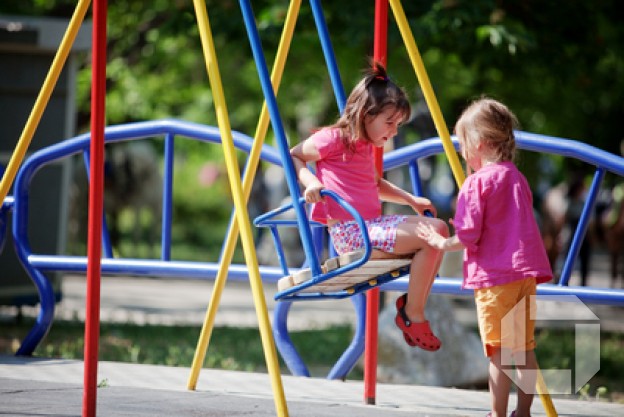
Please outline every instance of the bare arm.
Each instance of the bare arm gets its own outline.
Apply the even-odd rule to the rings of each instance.
[[[325,187],[312,172],[307,168],[307,163],[318,161],[320,156],[318,151],[312,140],[306,138],[306,140],[293,147],[290,151],[298,178],[305,188],[304,195],[305,201],[312,204],[323,200],[319,192]]]
[[[416,227],[417,235],[431,246],[444,251],[456,251],[463,250],[465,247],[456,235],[446,238],[440,234],[429,224],[420,223]]]
[[[422,216],[427,209],[436,217],[436,210],[429,199],[422,197],[417,197],[386,180],[382,178],[378,178],[378,186],[380,198],[384,201],[399,204],[412,206],[411,207]]]

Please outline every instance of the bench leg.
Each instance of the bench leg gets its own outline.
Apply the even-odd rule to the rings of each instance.
[[[365,344],[366,303],[366,298],[364,293],[360,293],[350,298],[357,313],[356,326],[354,336],[351,343],[341,356],[329,373],[326,379],[345,379],[364,352]]]
[[[37,318],[36,323],[22,342],[16,353],[17,356],[31,356],[33,352],[40,342],[46,335],[51,327],[54,316],[55,304],[54,290],[49,280],[40,272],[31,268],[27,268],[30,276],[34,283],[38,291],[40,300],[40,309]]]
[[[350,298],[356,311],[357,321],[354,336],[350,344],[336,362],[328,374],[327,379],[345,379],[362,355],[364,351],[366,312],[366,299],[364,294],[360,293]],[[291,301],[282,301],[277,303],[274,311],[273,330],[274,339],[278,350],[288,368],[293,375],[309,377],[310,373],[289,336],[287,325],[287,319],[290,308],[293,302]]]
[[[293,375],[309,377],[310,373],[296,349],[289,335],[287,325],[287,318],[292,302],[290,301],[282,301],[277,303],[274,312],[273,333],[276,346],[289,370]]]

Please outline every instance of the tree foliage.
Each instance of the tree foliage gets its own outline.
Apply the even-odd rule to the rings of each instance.
[[[471,0],[432,0],[402,3],[447,121],[450,127],[467,100],[482,94],[494,95],[506,102],[519,114],[524,129],[583,140],[618,153],[621,135],[616,129],[622,114],[624,32],[621,28],[621,13],[615,1],[589,2],[559,2]],[[108,48],[108,123],[116,123],[165,117],[178,117],[204,123],[214,123],[215,119],[192,1],[188,0],[127,0],[109,3]],[[280,109],[289,132],[300,135],[312,125],[332,121],[337,112],[315,27],[308,4],[303,2],[279,95]],[[238,3],[233,0],[210,0],[207,5],[233,128],[253,133],[262,100],[262,95]],[[372,51],[374,1],[344,0],[339,2],[325,1],[323,7],[346,91],[356,82]],[[269,68],[278,44],[288,5],[287,1],[259,0],[252,3]],[[390,73],[418,99],[418,84],[391,16],[388,48]],[[9,13],[69,17],[76,2],[65,0],[39,0],[32,2],[16,2],[0,5],[0,10]],[[85,61],[81,94],[82,111],[88,113],[89,62]]]
[[[622,137],[620,123],[624,116],[624,30],[620,8],[615,0],[592,2],[573,1],[561,2],[486,0],[423,0],[402,2],[405,12],[447,124],[451,130],[462,108],[473,98],[486,94],[502,100],[517,114],[524,130],[583,141],[616,154],[620,153]],[[108,3],[107,124],[170,117],[214,125],[216,118],[192,0],[125,0]],[[294,143],[307,136],[313,128],[335,121],[338,111],[309,3],[303,1],[278,97],[280,112],[290,142]],[[207,7],[232,127],[250,136],[254,134],[263,99],[261,89],[238,2],[233,0],[206,0]],[[374,35],[374,0],[326,1],[323,9],[344,87],[347,92],[357,82],[371,55]],[[267,63],[271,69],[289,4],[287,0],[254,0],[252,4]],[[388,41],[388,67],[390,76],[406,88],[416,107],[423,102],[419,85],[390,10]],[[70,18],[76,4],[76,0],[35,0],[30,2],[4,2],[0,4],[0,13]],[[79,131],[88,130],[90,82],[91,74],[89,57],[85,56],[79,76]],[[187,141],[188,153],[201,152],[206,159],[218,158],[194,141]],[[429,129],[405,134],[408,141],[432,134]],[[564,167],[559,166],[559,177],[565,176]],[[539,175],[537,170],[527,169],[532,174]]]

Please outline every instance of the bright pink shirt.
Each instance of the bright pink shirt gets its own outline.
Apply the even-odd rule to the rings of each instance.
[[[463,270],[464,276],[463,287],[471,289],[484,288],[508,283],[526,278],[535,277],[538,284],[552,280],[552,272],[533,211],[531,190],[526,179],[512,162],[503,162],[485,166],[468,177],[459,192],[454,223],[456,235],[465,246]]]
[[[356,209],[361,216],[366,220],[375,218],[381,215],[381,206],[376,179],[373,152],[373,145],[368,141],[361,139],[355,142],[355,150],[349,150],[343,143],[340,130],[333,128],[324,128],[314,133],[310,138],[314,143],[320,155],[320,159],[316,163],[316,175],[327,189],[335,192]],[[352,216],[328,196],[324,202],[315,204],[312,209],[312,219],[324,223],[329,219],[344,220],[352,220]]]

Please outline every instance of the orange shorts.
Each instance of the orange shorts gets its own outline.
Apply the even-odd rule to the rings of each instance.
[[[508,349],[512,352],[529,351],[535,348],[534,330],[536,313],[536,279],[528,278],[501,285],[474,290],[479,329],[486,356],[490,356],[498,349]]]

